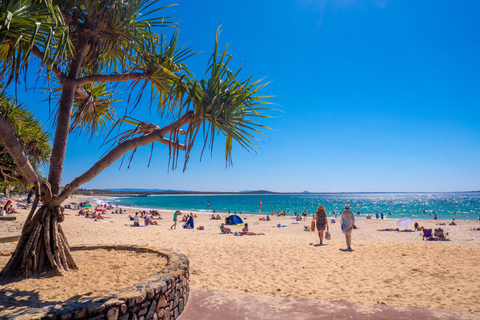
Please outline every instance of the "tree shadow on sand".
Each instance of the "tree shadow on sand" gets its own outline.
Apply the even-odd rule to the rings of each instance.
[[[55,314],[63,311],[58,307],[68,305],[71,310],[79,310],[89,308],[95,305],[99,306],[106,302],[110,298],[108,293],[100,297],[96,297],[94,302],[90,296],[94,293],[91,292],[80,295],[73,296],[66,300],[45,301],[40,298],[39,293],[32,290],[23,290],[0,288],[0,319],[14,319],[22,317],[27,317],[31,316],[32,312],[52,313]],[[6,283],[2,280],[2,284]]]

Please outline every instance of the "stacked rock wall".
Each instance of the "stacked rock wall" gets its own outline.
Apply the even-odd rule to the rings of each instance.
[[[99,319],[118,320],[166,320],[177,319],[182,312],[187,302],[189,294],[189,262],[186,256],[163,250],[152,248],[121,245],[113,245],[111,246],[90,246],[72,247],[71,251],[100,249],[115,250],[127,250],[146,253],[153,253],[165,257],[168,261],[165,267],[157,273],[132,287],[128,287],[103,297],[94,299],[82,298],[71,303],[57,305],[40,309],[29,309],[20,314],[12,315],[16,319],[86,319],[95,320]]]

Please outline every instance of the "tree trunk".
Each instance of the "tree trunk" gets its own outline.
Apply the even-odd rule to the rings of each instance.
[[[22,276],[27,277],[31,275],[35,275],[52,272],[57,275],[61,275],[63,271],[71,269],[78,269],[70,253],[70,249],[60,224],[64,220],[63,209],[59,206],[43,206],[37,210],[32,219],[26,221],[21,236],[14,253],[7,264],[1,272],[0,277],[13,276]],[[31,209],[35,210],[36,205]]]

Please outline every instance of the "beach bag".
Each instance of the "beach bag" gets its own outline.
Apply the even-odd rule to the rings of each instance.
[[[325,233],[325,239],[327,240],[331,240],[331,235],[329,231],[327,230]]]

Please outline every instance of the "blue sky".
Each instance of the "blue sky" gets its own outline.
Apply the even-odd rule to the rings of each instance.
[[[271,127],[255,155],[235,146],[233,152],[233,167],[226,168],[223,141],[218,138],[211,158],[208,154],[199,162],[201,143],[195,147],[186,172],[168,170],[168,148],[155,145],[152,165],[147,169],[150,147],[139,150],[129,170],[116,164],[82,187],[89,188],[149,188],[212,191],[235,191],[264,189],[281,192],[334,192],[457,191],[480,190],[480,58],[480,21],[478,17],[480,2],[472,1],[308,0],[274,1],[259,0],[227,1],[194,1],[178,0],[177,6],[165,10],[164,14],[178,17],[180,24],[180,40],[204,52],[192,58],[188,64],[198,78],[202,77],[213,46],[216,29],[221,26],[221,42],[229,42],[234,64],[238,67],[245,64],[242,76],[254,75],[272,82],[261,93],[276,96],[270,99],[280,111],[272,113],[275,117],[264,122]],[[91,166],[104,151],[99,148],[101,137],[86,145],[86,137],[70,137],[63,184],[67,183]],[[136,118],[162,124],[149,110],[149,101],[142,101],[142,108],[135,113]],[[49,105],[32,96],[26,104],[36,103],[35,110],[42,117]]]

